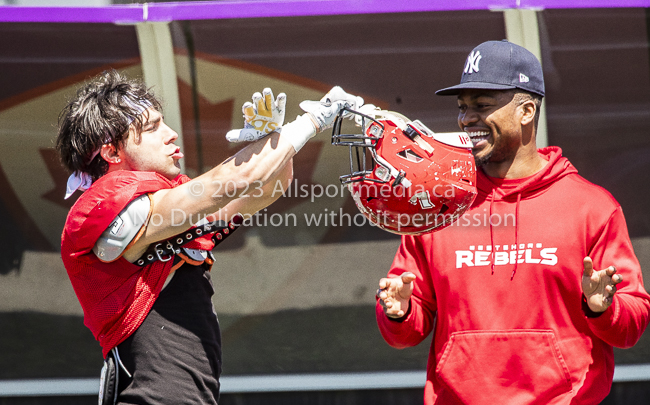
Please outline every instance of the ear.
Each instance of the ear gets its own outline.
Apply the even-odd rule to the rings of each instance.
[[[521,120],[521,124],[525,126],[526,125],[534,123],[535,116],[537,108],[533,100],[528,100],[523,103],[520,106],[522,113]]]
[[[110,164],[118,164],[122,161],[119,155],[119,152],[114,145],[110,144],[105,144],[101,146],[100,154],[103,159]]]

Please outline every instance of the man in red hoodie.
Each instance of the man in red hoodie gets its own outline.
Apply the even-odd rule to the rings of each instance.
[[[106,360],[100,392],[100,404],[217,404],[221,363],[221,341],[218,320],[211,301],[213,293],[210,270],[213,263],[212,248],[241,224],[241,215],[252,214],[278,199],[281,193],[274,193],[276,180],[286,184],[292,175],[292,158],[311,137],[329,126],[346,102],[313,103],[310,111],[283,127],[284,96],[274,100],[270,88],[253,96],[256,105],[244,104],[248,127],[227,133],[229,141],[256,140],[230,158],[193,180],[180,173],[179,160],[184,156],[176,144],[179,135],[165,124],[160,103],[141,81],[129,80],[111,70],[86,84],[61,112],[57,145],[62,161],[72,173],[68,182],[68,196],[79,189],[84,191],[69,212],[62,235],[61,255],[70,279],[84,312],[84,322],[99,342]]]
[[[650,319],[650,298],[643,285],[641,270],[631,244],[621,207],[607,191],[583,179],[557,147],[536,148],[536,130],[544,88],[542,69],[538,60],[526,49],[506,41],[488,41],[476,47],[468,56],[460,84],[436,92],[440,95],[457,95],[459,109],[458,124],[471,137],[478,170],[478,196],[471,208],[451,227],[421,236],[404,236],[387,278],[380,279],[376,314],[380,332],[390,345],[401,348],[418,345],[433,331],[424,395],[424,404],[597,404],[609,394],[614,372],[613,346],[627,348],[638,342]]]

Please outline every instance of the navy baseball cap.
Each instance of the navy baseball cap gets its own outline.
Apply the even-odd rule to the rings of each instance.
[[[542,68],[540,62],[530,51],[516,44],[504,40],[502,41],[490,41],[482,43],[473,49],[466,61],[460,84],[436,91],[436,95],[458,95],[462,89],[474,89],[507,90],[516,88],[537,94],[543,97],[545,92]]]

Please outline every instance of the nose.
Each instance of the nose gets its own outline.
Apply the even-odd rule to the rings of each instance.
[[[470,126],[478,121],[478,115],[470,108],[468,108],[463,111],[459,112],[458,119],[458,123],[461,129],[463,129],[468,126]]]
[[[164,129],[166,132],[165,144],[169,144],[174,142],[179,136],[176,131],[175,131],[165,123],[161,124],[164,125]]]

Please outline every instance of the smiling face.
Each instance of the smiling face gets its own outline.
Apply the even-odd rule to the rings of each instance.
[[[515,97],[515,92],[511,90],[501,91],[473,89],[463,89],[458,96],[459,113],[458,118],[459,127],[469,135],[473,143],[473,152],[477,165],[484,165],[490,162],[499,163],[514,159],[521,144],[522,135],[521,124],[521,108]]]
[[[180,165],[179,161],[183,156],[178,146],[173,143],[178,138],[178,134],[165,124],[161,113],[150,107],[143,115],[144,124],[142,128],[142,132],[138,134],[133,125],[130,126],[127,140],[121,147],[117,154],[119,169],[137,171],[149,171],[156,172],[171,180],[180,173]]]

